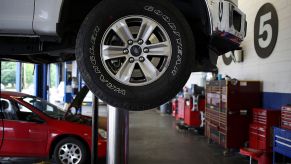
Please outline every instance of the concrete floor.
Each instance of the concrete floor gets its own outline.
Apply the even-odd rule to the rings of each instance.
[[[160,114],[158,110],[149,110],[151,111],[135,112],[130,112],[130,116],[129,153],[129,164],[195,164],[245,164],[249,163],[248,159],[235,153],[233,156],[225,157],[223,155],[223,150],[217,144],[208,144],[207,139],[203,136],[189,132],[179,131],[176,128],[175,120],[170,115],[164,114]]]
[[[129,121],[130,121],[129,138],[129,164],[248,164],[248,158],[243,157],[238,154],[234,154],[233,156],[225,157],[223,155],[223,150],[217,144],[208,144],[206,137],[192,133],[194,132],[178,131],[176,128],[175,120],[169,114],[161,114],[157,109],[139,112],[130,112]],[[7,158],[0,158],[0,163],[16,163],[22,164],[37,163],[44,160],[31,159]],[[100,107],[100,115],[105,116],[107,115],[107,110],[105,106]],[[82,114],[91,115],[91,108],[88,107],[83,109]],[[107,164],[104,160],[97,163],[101,164]],[[49,160],[44,163],[54,163]]]

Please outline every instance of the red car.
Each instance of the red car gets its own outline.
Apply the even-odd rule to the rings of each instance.
[[[59,163],[69,163],[80,164],[85,163],[90,159],[91,141],[91,119],[87,117],[82,117],[71,114],[67,114],[56,106],[46,101],[36,97],[21,93],[1,91],[0,96],[0,107],[1,111],[0,130],[0,156],[7,157],[45,157],[54,158]],[[106,147],[107,143],[106,136],[106,132],[99,129],[98,152],[98,157],[102,158],[106,156]]]

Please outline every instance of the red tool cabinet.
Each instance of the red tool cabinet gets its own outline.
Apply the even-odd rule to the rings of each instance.
[[[193,101],[186,101],[184,116],[184,121],[185,125],[196,128],[201,127],[202,127],[203,124],[201,124],[202,119],[201,118],[201,112],[204,112],[205,110],[205,100],[204,96],[195,96],[197,97],[192,96],[196,99]]]
[[[272,148],[272,142],[271,142],[273,138],[272,133],[272,127],[280,125],[280,119],[281,111],[279,110],[272,110],[255,108],[253,110],[252,119],[252,123],[250,124],[249,131],[249,147],[255,149],[259,150],[263,150],[265,152],[271,152]]]
[[[172,116],[175,117],[176,117],[177,110],[178,104],[178,103],[177,99],[172,99]]]
[[[225,81],[217,81],[208,81],[206,87],[206,107],[205,111],[206,115],[206,128],[205,135],[211,140],[219,144],[223,147],[227,149],[232,148],[240,148],[248,139],[249,112],[255,107],[260,107],[261,103],[260,82],[254,81],[239,81],[235,82]]]
[[[180,119],[184,120],[184,115],[185,109],[186,101],[183,97],[179,97],[178,100],[178,105],[177,109],[176,120],[180,120]]]
[[[291,106],[284,106],[282,107],[281,116],[281,127],[287,129],[291,130]]]
[[[252,111],[252,122],[249,127],[249,147],[247,148],[241,148],[240,150],[240,154],[252,157],[254,159],[258,160],[258,164],[267,164],[271,163],[272,159],[272,153],[271,155],[272,150],[273,142],[272,144],[273,138],[273,134],[272,127],[280,124],[280,117],[281,111],[279,110],[270,110],[266,109],[254,108]]]
[[[185,125],[193,127],[200,127],[201,121],[200,111],[192,111],[193,105],[193,101],[188,101],[187,103],[186,101],[184,120]]]

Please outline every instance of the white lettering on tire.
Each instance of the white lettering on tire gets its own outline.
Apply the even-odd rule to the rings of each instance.
[[[94,29],[92,34],[90,38],[90,42],[91,44],[88,51],[89,51],[89,59],[93,69],[95,73],[99,76],[99,80],[103,83],[104,83],[106,87],[110,89],[119,94],[126,95],[126,90],[118,87],[113,84],[107,79],[105,77],[101,72],[98,66],[97,65],[96,57],[95,52],[95,47],[96,39],[100,30],[100,29],[97,25]]]
[[[171,72],[172,76],[176,76],[176,75],[179,70],[179,65],[182,63],[183,49],[182,41],[181,37],[180,32],[176,31],[177,29],[175,23],[171,22],[171,21],[170,17],[166,15],[160,10],[156,9],[152,6],[145,6],[144,9],[145,10],[149,12],[152,12],[163,19],[168,25],[171,29],[174,35],[178,38],[176,40],[178,46],[177,51],[177,58],[175,62],[175,66],[174,64],[173,69]]]

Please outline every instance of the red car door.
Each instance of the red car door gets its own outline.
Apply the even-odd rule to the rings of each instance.
[[[4,109],[6,109],[9,105],[9,101],[5,99],[1,98],[0,99],[0,120],[1,118],[0,123],[0,156],[2,153],[2,146],[4,134],[3,131],[4,133]]]
[[[0,120],[0,153],[1,153],[2,141],[4,135],[3,135],[3,119],[1,118],[1,120]],[[1,117],[1,116],[0,116]]]
[[[3,109],[7,103],[5,100],[0,99],[0,154],[1,152],[2,143],[3,135],[3,129],[4,131],[3,127],[4,129],[3,124],[3,118],[4,120],[3,115]]]
[[[46,123],[40,119],[37,115],[27,108],[13,101],[9,101],[9,107],[3,110],[4,120],[3,119],[4,127],[4,137],[3,144],[1,150],[1,156],[29,156],[34,157],[47,156],[46,152],[47,140],[47,134],[48,128]]]

